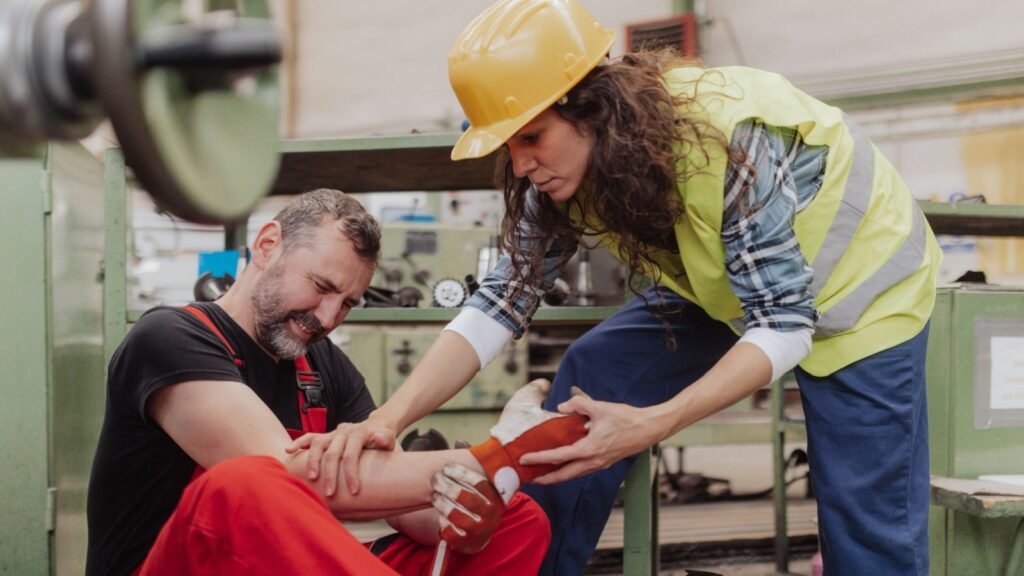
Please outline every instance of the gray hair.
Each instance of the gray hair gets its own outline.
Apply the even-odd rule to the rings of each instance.
[[[338,224],[345,237],[352,242],[356,252],[365,262],[375,265],[378,261],[381,243],[381,231],[378,223],[355,198],[337,190],[322,188],[299,195],[289,202],[274,218],[281,226],[283,247],[286,252],[300,246],[308,246],[312,244],[315,230],[329,217]]]

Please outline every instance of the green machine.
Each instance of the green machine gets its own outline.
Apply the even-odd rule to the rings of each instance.
[[[984,285],[959,285],[940,289],[931,325],[927,365],[932,475],[960,479],[975,479],[983,475],[1024,475],[1024,291]],[[987,517],[932,505],[930,520],[931,574],[941,576],[1004,574],[1012,555],[1017,531],[1024,527],[1019,516]]]
[[[0,436],[0,493],[5,494],[0,507],[0,575],[80,574],[84,571],[86,486],[103,412],[104,394],[103,288],[104,220],[103,166],[78,145],[48,145],[44,158],[0,159],[0,173],[5,184],[0,189],[4,210],[4,226],[0,227],[0,252],[6,272],[0,276],[2,331],[0,335],[0,363],[5,369],[0,416],[4,432]]]
[[[103,163],[78,143],[62,143],[85,137],[105,118],[109,118],[135,177],[163,209],[186,219],[229,224],[243,218],[270,187],[278,166],[276,64],[281,52],[276,32],[267,20],[269,3],[257,0],[186,3],[176,0],[0,0],[0,201],[4,205],[0,239],[0,320],[0,363],[6,371],[0,386],[0,459],[0,576],[81,575],[84,571],[87,532],[85,512],[89,472],[104,412],[105,363],[126,330],[125,267],[126,161],[119,150],[108,150]]]
[[[476,280],[493,267],[499,256],[495,229],[479,227],[455,226],[432,223],[388,223],[382,227],[382,245],[379,265],[372,282],[372,286],[385,286],[394,291],[411,288],[423,296],[414,302],[408,302],[415,307],[431,307],[458,308],[469,294],[469,280]]]
[[[526,340],[520,340],[509,345],[501,356],[476,375],[466,387],[437,411],[409,427],[410,431],[415,429],[422,433],[431,427],[441,432],[450,443],[456,440],[468,440],[477,441],[487,436],[487,432],[497,421],[501,411],[510,396],[527,381],[529,366]],[[345,324],[330,336],[349,356],[363,375],[375,401],[379,405],[397,390],[428,348],[437,339],[444,323],[431,324],[373,325]]]
[[[270,188],[278,167],[277,134],[278,117],[276,64],[281,58],[281,45],[266,0],[210,0],[199,4],[173,0],[0,0],[0,113],[0,153],[4,156],[38,156],[46,140],[72,140],[87,137],[105,119],[109,119],[134,175],[161,208],[188,220],[230,224],[244,218]]]

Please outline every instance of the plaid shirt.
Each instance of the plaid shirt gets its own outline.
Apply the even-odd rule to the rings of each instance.
[[[821,187],[828,148],[805,146],[795,129],[766,126],[758,120],[743,122],[735,128],[731,143],[746,150],[748,160],[756,170],[730,163],[726,175],[722,238],[726,254],[726,267],[732,289],[742,304],[746,329],[758,327],[784,331],[813,328],[818,316],[808,289],[814,274],[800,251],[793,227],[794,216],[811,201]],[[539,288],[529,287],[509,306],[506,296],[517,288],[510,280],[511,262],[505,255],[466,304],[479,309],[512,331],[517,339],[523,334],[544,293],[551,288],[561,269],[577,250],[577,244],[569,237],[555,237],[539,248],[544,250],[544,281]],[[523,252],[531,253],[540,241],[525,218],[520,224]],[[530,189],[525,210],[529,213],[537,208],[537,191]],[[741,200],[740,191],[747,184],[747,193]]]

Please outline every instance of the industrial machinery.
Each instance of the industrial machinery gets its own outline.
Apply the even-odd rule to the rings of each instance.
[[[383,227],[381,260],[372,284],[396,293],[404,287],[416,288],[427,295],[419,306],[458,307],[475,290],[477,283],[496,265],[501,254],[496,230],[482,227],[453,226],[434,223],[389,223]],[[566,265],[551,297],[544,302],[549,305],[618,305],[624,301],[625,267],[603,247],[591,248],[582,247]]]
[[[165,0],[0,0],[0,152],[5,156],[33,156],[48,139],[72,140],[85,137],[105,118],[109,118],[136,178],[163,208],[183,218],[205,222],[230,223],[245,217],[271,186],[278,166],[277,137],[278,115],[275,65],[282,57],[278,35],[268,21],[268,2],[256,0],[196,2]]]
[[[995,286],[963,284],[940,289],[931,322],[927,365],[931,471],[934,476],[972,480],[989,475],[1024,475],[1024,290]],[[969,574],[1002,574],[1011,556],[1017,531],[1024,529],[1021,517],[981,517],[933,505],[930,520],[931,573],[939,576]]]
[[[388,223],[382,229],[382,249],[380,263],[372,284],[396,293],[405,288],[416,288],[426,296],[419,305],[455,308],[461,305],[470,294],[470,285],[493,267],[497,260],[498,252],[495,231],[481,227],[452,226],[433,223]]]
[[[363,374],[375,401],[380,404],[396,391],[405,380],[430,346],[436,340],[443,325],[434,324],[393,326],[344,324],[331,337],[347,354]],[[514,392],[526,383],[529,372],[529,358],[526,340],[512,343],[499,357],[473,378],[469,385],[443,406],[441,411],[469,410],[500,411]],[[447,436],[451,436],[449,428],[432,424]]]
[[[452,226],[433,223],[390,223],[382,228],[382,246],[380,262],[372,284],[397,294],[415,290],[428,296],[410,305],[422,307],[457,308],[465,301],[477,275],[485,274],[496,261],[498,252],[493,230],[480,227]],[[379,404],[396,391],[438,335],[442,325],[364,325],[347,322],[331,336],[353,360],[364,375],[375,401]],[[511,344],[502,357],[493,362],[474,378],[469,385],[444,406],[443,410],[468,410],[499,411],[513,392],[527,382],[529,364],[527,347],[524,341]],[[455,438],[451,429],[443,423],[437,426],[448,437]]]
[[[0,472],[0,574],[16,576],[72,575],[84,573],[86,541],[85,502],[89,473],[104,411],[106,362],[128,328],[125,290],[127,161],[136,180],[167,212],[196,221],[231,223],[243,218],[271,186],[278,164],[276,64],[282,50],[265,1],[77,0],[0,0],[0,174],[4,224],[0,229],[0,257],[5,273],[0,276],[0,362],[5,368],[0,416],[0,455],[5,463]],[[102,160],[74,141],[88,135],[103,119],[109,119],[123,149],[109,149]]]
[[[123,281],[121,291],[120,332],[108,336],[105,313],[116,319],[115,304],[105,311],[103,280],[107,272],[124,266],[124,237],[119,238],[122,258],[106,252],[104,184],[121,189],[122,213],[124,209],[124,162],[107,170],[79,144],[54,144],[46,146],[41,157],[0,158],[0,201],[3,205],[4,225],[0,227],[0,259],[6,272],[0,276],[0,326],[0,365],[4,366],[0,407],[0,455],[5,463],[0,472],[0,575],[38,576],[83,574],[86,547],[85,506],[87,483],[104,411],[107,344],[115,345],[126,329]],[[107,160],[116,165],[117,150]]]

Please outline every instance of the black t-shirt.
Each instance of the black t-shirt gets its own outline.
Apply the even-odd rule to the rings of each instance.
[[[127,576],[143,561],[160,530],[174,510],[197,465],[146,413],[146,403],[153,391],[187,381],[230,381],[246,383],[271,409],[286,428],[301,429],[294,362],[271,359],[217,304],[199,304],[225,337],[245,364],[240,371],[221,339],[189,312],[179,308],[155,308],[140,318],[111,359],[109,367],[105,416],[91,475],[87,506],[89,539],[86,575],[91,576]],[[325,339],[312,345],[307,356],[314,370],[319,371],[325,387],[328,431],[341,422],[363,421],[375,407],[361,374],[339,349]]]

